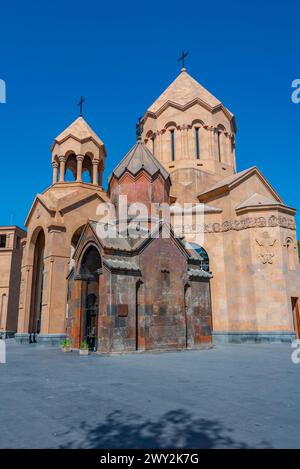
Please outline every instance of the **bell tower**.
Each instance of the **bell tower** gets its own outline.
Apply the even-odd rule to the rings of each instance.
[[[197,195],[220,180],[236,172],[235,147],[236,124],[234,116],[220,101],[189,75],[183,66],[180,74],[148,109],[144,116],[144,122],[143,141],[171,175],[172,185],[171,196],[175,197],[179,203],[197,201]]]
[[[102,186],[102,179],[106,154],[104,143],[100,139],[87,123],[81,115],[55,139],[51,147],[52,155],[53,178],[52,185],[59,185],[69,182],[83,183],[83,176],[86,172],[89,179],[87,183],[96,186]],[[71,177],[71,182],[66,179],[67,171]]]

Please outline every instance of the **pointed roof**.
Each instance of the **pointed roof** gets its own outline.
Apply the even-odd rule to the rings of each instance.
[[[252,207],[260,205],[264,206],[277,205],[278,205],[278,201],[277,201],[266,196],[258,193],[254,193],[253,195],[243,202],[237,205],[236,208],[237,210],[243,208],[248,207]]]
[[[140,170],[144,169],[149,175],[153,176],[157,173],[160,172],[166,181],[169,177],[169,174],[166,170],[162,165],[151,152],[141,141],[137,141],[137,142],[131,149],[114,170],[109,179],[114,175],[119,179],[125,171],[129,171],[134,177]]]
[[[233,114],[223,106],[221,102],[199,83],[187,73],[183,68],[181,72],[178,76],[169,86],[148,109],[148,113],[156,114],[167,104],[176,105],[180,107],[185,107],[195,101],[198,101],[207,106],[211,110],[221,107],[230,118],[233,118]]]
[[[100,147],[104,146],[103,142],[88,124],[83,117],[80,116],[74,121],[62,132],[55,139],[52,145],[52,150],[56,143],[60,144],[64,141],[71,137],[72,137],[81,142],[91,139]]]
[[[258,193],[255,193],[243,202],[237,205],[235,208],[237,215],[245,212],[261,210],[276,209],[283,212],[288,213],[293,216],[295,215],[295,209],[291,207],[287,206],[280,202],[269,197]]]
[[[247,169],[229,176],[221,180],[204,192],[199,195],[198,198],[201,202],[206,201],[212,197],[218,196],[229,191],[244,181],[251,176],[256,175],[267,188],[278,203],[282,204],[283,202],[279,195],[275,190],[269,183],[256,166],[254,166]]]

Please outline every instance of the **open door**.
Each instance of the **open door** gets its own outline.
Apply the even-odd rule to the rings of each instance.
[[[297,338],[299,339],[300,337],[300,311],[299,298],[292,297],[294,298],[291,299],[292,303],[292,308],[293,314],[294,326]]]

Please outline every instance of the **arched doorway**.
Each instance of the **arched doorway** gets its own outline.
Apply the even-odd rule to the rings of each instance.
[[[32,284],[32,288],[30,309],[29,328],[28,332],[30,333],[29,340],[31,342],[35,342],[35,335],[40,333],[41,328],[42,314],[43,281],[44,273],[44,260],[45,238],[44,231],[41,229],[39,232],[35,242],[34,251],[33,269]]]
[[[88,343],[90,350],[95,351],[97,350],[98,336],[98,326],[99,304],[99,270],[101,267],[101,258],[98,249],[94,246],[90,246],[84,253],[80,265],[80,270],[79,272],[82,283],[82,294],[81,335],[80,340]]]
[[[135,329],[136,334],[135,335],[135,347],[136,351],[140,350],[141,348],[141,332],[140,330],[141,326],[140,322],[141,322],[140,314],[141,296],[141,291],[142,283],[139,279],[136,284],[136,303],[135,308],[136,312]]]
[[[189,284],[186,284],[184,288],[184,300],[185,320],[185,345],[187,349],[190,345],[190,340],[191,332],[190,329],[190,317],[189,319],[190,314],[189,309],[191,305],[191,288]]]

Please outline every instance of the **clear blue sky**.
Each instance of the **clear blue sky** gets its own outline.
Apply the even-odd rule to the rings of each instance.
[[[238,171],[256,164],[278,191],[287,204],[299,209],[299,181],[300,106],[291,102],[291,81],[300,77],[299,38],[300,3],[295,1],[219,1],[209,2],[200,0],[180,1],[101,1],[54,0],[50,2],[32,1],[0,2],[0,78],[7,82],[7,104],[0,104],[1,208],[0,225],[13,223],[22,226],[35,195],[50,185],[52,176],[50,148],[52,140],[78,116],[77,102],[82,93],[86,98],[85,118],[105,143],[108,151],[106,177],[135,141],[135,121],[179,73],[180,69],[177,59],[182,49],[190,51],[187,63],[188,72],[227,106],[236,116],[238,128],[237,143]]]

